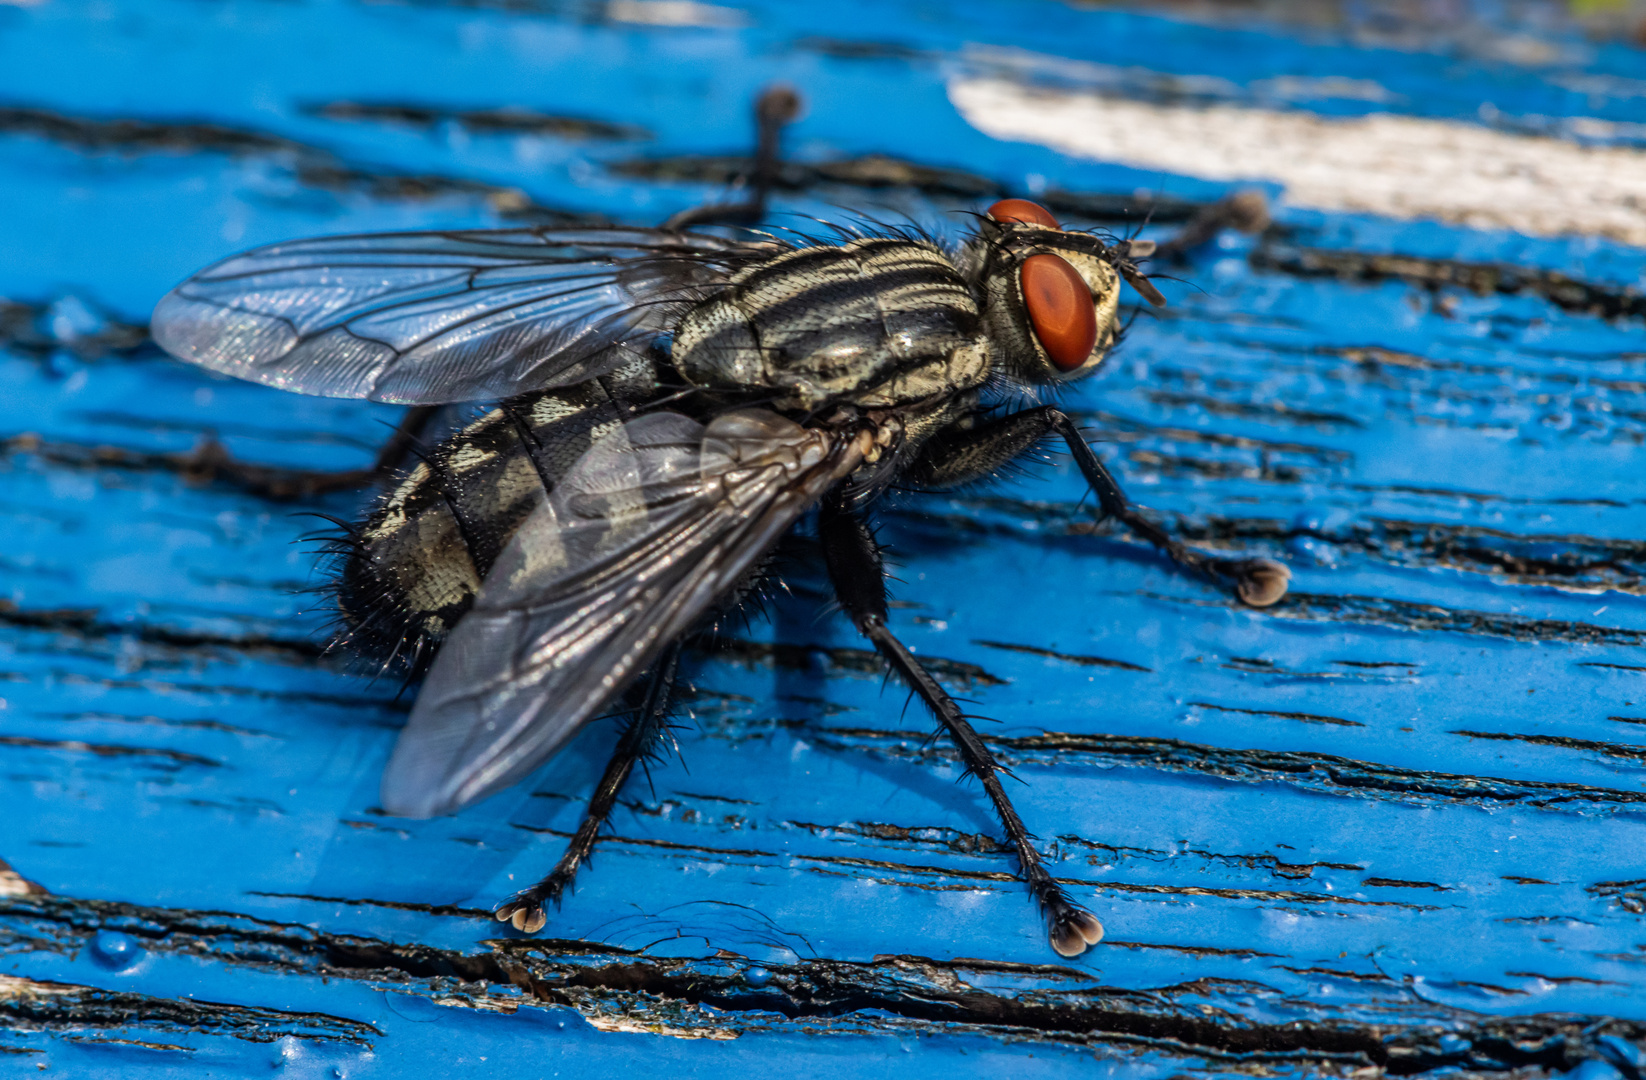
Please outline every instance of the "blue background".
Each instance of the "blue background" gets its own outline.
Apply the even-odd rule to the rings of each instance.
[[[897,563],[895,628],[981,714],[1055,874],[1105,922],[1110,939],[1075,962],[1057,963],[982,797],[809,578],[720,654],[692,654],[679,751],[629,786],[591,868],[537,941],[503,932],[488,907],[556,859],[616,735],[599,722],[528,783],[451,818],[415,823],[374,813],[377,779],[407,704],[316,653],[326,619],[306,511],[357,514],[366,492],[284,505],[182,476],[184,455],[210,434],[247,461],[319,468],[364,467],[398,411],[241,385],[171,362],[142,340],[147,312],[166,288],[213,259],[265,241],[332,232],[505,224],[576,213],[649,224],[725,189],[614,169],[635,159],[745,152],[753,95],[782,78],[808,102],[788,144],[803,162],[881,154],[974,174],[1006,191],[1149,192],[1206,201],[1226,188],[989,139],[959,117],[945,91],[1000,47],[1115,66],[1111,91],[1149,97],[1178,76],[1215,76],[1216,99],[1344,116],[1380,109],[1524,129],[1575,116],[1640,120],[1646,57],[1543,10],[1459,5],[1445,23],[1375,34],[1356,21],[1233,24],[1049,3],[646,5],[53,0],[0,11],[0,624],[0,854],[15,870],[0,903],[0,1075],[581,1076],[624,1073],[881,1076],[1498,1071],[1521,1067],[1633,1076],[1646,1013],[1646,606],[1640,598],[1646,555],[1646,345],[1641,321],[1567,312],[1535,294],[1427,293],[1394,279],[1353,283],[1259,268],[1251,238],[1228,234],[1162,286],[1174,302],[1067,400],[1134,497],[1206,545],[1273,555],[1293,568],[1293,596],[1268,611],[1245,609],[1113,528],[1092,532],[1080,482],[1061,455],[988,492],[894,499],[881,514]],[[1593,238],[1556,239],[1280,208],[1286,242],[1357,255],[1394,253],[1551,269],[1614,291],[1641,287],[1642,252]],[[834,184],[782,195],[786,214],[904,213],[941,226],[989,199]],[[488,131],[456,114],[505,106],[634,126],[614,137]],[[1266,98],[1280,74],[1375,80],[1394,103]],[[432,107],[432,124],[335,118],[338,101]]]

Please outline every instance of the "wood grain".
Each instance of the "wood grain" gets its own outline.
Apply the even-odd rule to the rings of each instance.
[[[617,733],[599,722],[528,783],[453,817],[413,823],[376,810],[377,781],[409,699],[323,655],[315,513],[357,515],[370,492],[289,490],[267,481],[282,469],[364,469],[400,414],[394,408],[292,396],[186,369],[145,342],[146,312],[185,273],[253,243],[332,232],[578,220],[650,221],[723,193],[739,166],[753,93],[784,78],[808,99],[779,188],[784,214],[914,218],[947,229],[1003,194],[1042,198],[1066,219],[1160,239],[1239,183],[1062,155],[1027,131],[984,134],[950,103],[963,80],[1010,79],[1013,93],[1123,98],[1143,113],[1221,103],[1335,122],[1379,114],[1637,156],[1642,50],[1564,20],[1468,15],[1442,25],[1221,21],[1220,8],[951,5],[462,4],[52,3],[0,10],[0,751],[0,1075],[576,1076],[655,1069],[671,1075],[1066,1076],[1488,1074],[1639,1077],[1646,1030],[1646,468],[1646,259],[1583,217],[1482,228],[1275,198],[1275,223],[1256,237],[1231,233],[1159,270],[1171,307],[1139,317],[1110,364],[1063,399],[1136,499],[1198,546],[1283,559],[1295,591],[1274,609],[1249,610],[1093,516],[1074,472],[1058,454],[984,490],[892,498],[879,515],[896,563],[894,626],[976,714],[1056,875],[1106,922],[1110,939],[1075,963],[1056,963],[982,796],[797,560],[770,611],[693,644],[677,751],[630,785],[578,888],[537,939],[504,931],[489,907],[557,858]]]

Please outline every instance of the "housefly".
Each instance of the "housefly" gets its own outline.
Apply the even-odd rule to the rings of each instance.
[[[887,489],[944,490],[987,478],[1048,439],[1062,439],[1107,515],[1257,606],[1284,595],[1288,572],[1268,559],[1219,559],[1185,547],[1138,514],[1067,414],[1052,403],[1009,409],[1094,374],[1117,338],[1123,281],[1156,306],[1165,301],[1134,262],[1146,247],[1065,228],[1043,206],[1011,198],[990,206],[964,241],[948,246],[911,228],[876,227],[820,239],[688,227],[533,228],[346,236],[276,244],[229,258],[187,279],[158,304],[153,337],[182,361],[293,392],[421,406],[493,401],[490,411],[431,449],[348,535],[337,592],[347,646],[365,656],[422,674],[422,686],[381,781],[384,810],[417,819],[453,812],[527,777],[591,719],[623,706],[633,714],[579,829],[551,874],[499,905],[497,918],[537,932],[586,857],[626,778],[664,734],[681,638],[739,605],[785,533],[813,509],[826,569],[846,615],[932,712],[991,801],[1059,954],[1073,957],[1101,939],[1103,926],[1053,879],[1001,783],[999,766],[958,705],[889,628],[882,558],[866,513]]]

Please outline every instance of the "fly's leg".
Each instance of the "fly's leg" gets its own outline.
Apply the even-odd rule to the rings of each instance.
[[[637,763],[651,755],[668,726],[670,698],[675,679],[680,648],[676,644],[659,662],[643,685],[635,711],[597,785],[582,822],[553,870],[536,884],[513,895],[495,910],[497,921],[508,922],[525,933],[537,933],[546,923],[545,901],[550,901],[558,908],[565,891],[572,886],[579,869],[589,858],[601,828],[607,823],[619,793]]]
[[[991,801],[1009,841],[1017,853],[1022,877],[1050,922],[1049,940],[1054,950],[1065,957],[1078,955],[1103,938],[1103,927],[1094,915],[1072,902],[1047,869],[1003,787],[999,774],[1003,771],[957,704],[887,627],[885,578],[880,549],[863,517],[850,510],[839,496],[825,501],[818,526],[828,570],[840,603],[859,629],[898,674],[928,706],[956,745],[968,773],[978,779]]]
[[[1131,253],[1137,257],[1146,257],[1152,254],[1157,258],[1175,260],[1184,258],[1190,251],[1212,240],[1226,227],[1250,235],[1261,233],[1271,222],[1268,202],[1262,190],[1246,189],[1233,192],[1215,202],[1201,207],[1174,236],[1155,247],[1153,251],[1136,250]]]
[[[1126,497],[1115,478],[1094,453],[1071,418],[1055,406],[1046,406],[1001,417],[965,430],[953,430],[935,435],[904,478],[922,488],[943,488],[988,477],[1045,438],[1054,434],[1063,438],[1088,485],[1098,497],[1103,519],[1111,516],[1183,566],[1221,582],[1231,583],[1239,599],[1252,606],[1270,606],[1285,596],[1291,574],[1284,565],[1266,558],[1231,559],[1212,556],[1189,547],[1141,515]]]
[[[802,101],[796,91],[779,83],[764,90],[755,104],[756,148],[750,180],[750,195],[746,201],[702,206],[675,214],[664,223],[663,228],[676,231],[699,225],[732,225],[751,226],[759,224],[765,217],[767,196],[778,178],[781,162],[781,132],[799,113]]]
[[[387,477],[403,468],[410,460],[422,442],[422,435],[442,407],[433,405],[410,406],[397,425],[394,432],[381,449],[370,470],[375,478]]]
[[[279,500],[297,500],[363,487],[388,479],[408,461],[439,407],[417,406],[408,409],[370,468],[335,471],[287,469],[237,461],[216,438],[206,438],[189,454],[167,455],[167,462],[190,482],[201,484],[224,482],[254,495]]]

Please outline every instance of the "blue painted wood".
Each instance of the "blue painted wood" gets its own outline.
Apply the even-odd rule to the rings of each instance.
[[[183,368],[136,342],[154,299],[199,265],[256,243],[331,231],[497,224],[526,204],[647,223],[718,193],[714,185],[635,178],[614,162],[739,151],[753,93],[782,77],[808,98],[792,147],[807,162],[883,153],[1028,189],[1214,197],[1225,188],[990,139],[957,115],[945,87],[985,46],[1218,80],[1235,101],[1278,74],[1375,80],[1398,106],[1337,99],[1304,103],[1325,116],[1389,110],[1475,123],[1486,101],[1505,116],[1639,121],[1640,50],[1490,10],[1429,32],[1436,49],[1397,48],[1348,33],[1056,5],[486,5],[57,0],[0,9],[1,435],[7,436],[0,524],[0,853],[16,873],[0,880],[0,1073],[74,1075],[569,1076],[656,1067],[681,1075],[1048,1075],[1548,1069],[1631,1075],[1645,1017],[1646,608],[1639,599],[1646,552],[1646,361],[1641,321],[1568,312],[1534,295],[1451,294],[1448,308],[1399,279],[1354,283],[1269,269],[1232,233],[1184,270],[1163,318],[1139,321],[1113,365],[1067,397],[1136,497],[1203,540],[1286,559],[1295,595],[1272,611],[1245,610],[1121,534],[1090,530],[1078,480],[1061,460],[987,493],[895,500],[884,533],[899,555],[897,630],[984,714],[1054,867],[1105,921],[1111,939],[1075,963],[1056,965],[981,798],[805,581],[730,653],[695,656],[679,752],[632,786],[595,861],[537,945],[501,932],[486,909],[555,859],[615,735],[598,723],[528,784],[449,819],[411,823],[374,813],[376,783],[406,704],[314,654],[327,615],[301,591],[321,580],[300,511],[354,514],[365,494],[284,505],[182,477],[164,462],[212,433],[243,459],[304,468],[365,465],[395,409],[288,396]],[[1282,208],[1292,240],[1334,251],[1529,265],[1616,289],[1640,285],[1642,252],[1619,244]],[[466,110],[516,107],[643,128],[619,139],[490,132],[448,118],[423,127],[319,112],[338,101]],[[788,213],[907,212],[933,222],[983,199],[837,186],[785,194]],[[1540,42],[1554,61],[1518,66],[1474,42]]]

